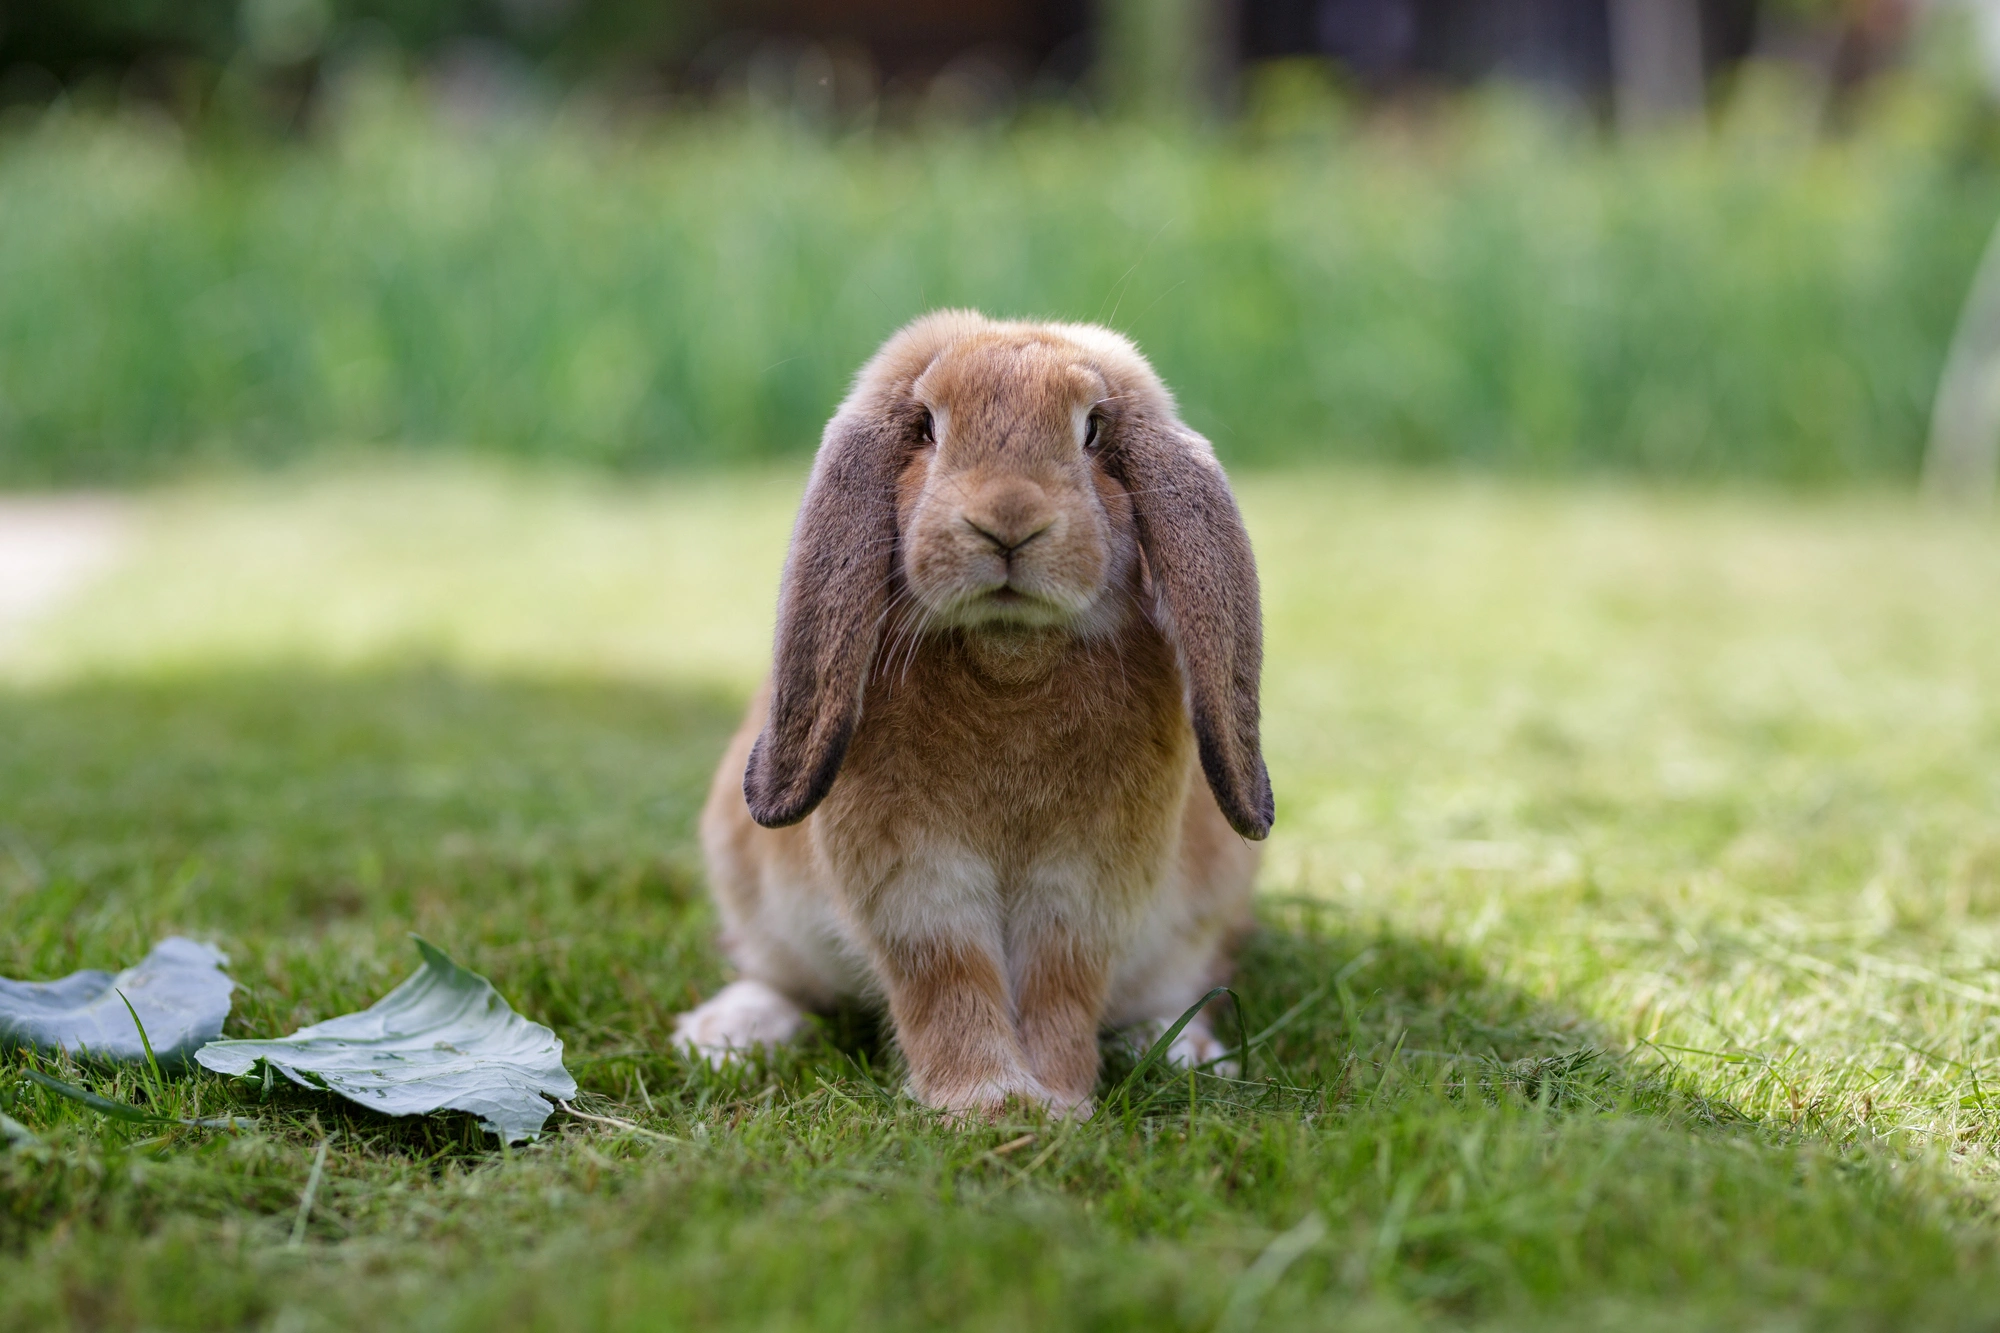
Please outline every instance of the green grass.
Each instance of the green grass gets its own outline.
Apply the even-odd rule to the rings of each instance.
[[[1823,484],[1915,475],[1939,369],[1971,272],[2000,205],[2000,179],[1950,99],[1885,84],[1843,136],[1815,144],[1770,98],[1742,97],[1709,142],[1664,139],[1624,148],[1497,96],[1369,131],[1337,122],[1328,103],[1277,97],[1229,134],[1176,138],[1038,113],[1009,131],[835,136],[723,116],[604,126],[583,113],[457,130],[392,88],[360,89],[308,139],[280,152],[183,139],[152,124],[60,115],[0,135],[0,481],[37,484],[178,476],[212,463],[294,459],[327,439],[656,467],[803,456],[855,369],[892,329],[928,307],[966,303],[993,313],[1106,321],[1133,334],[1230,462],[1397,461],[1543,474],[1619,473]]]
[[[140,498],[122,567],[8,647],[0,674],[0,976],[126,963],[169,929],[217,939],[242,983],[228,1032],[266,1036],[370,1002],[414,966],[407,931],[438,941],[565,1039],[586,1112],[630,1119],[638,1131],[556,1116],[541,1142],[501,1152],[464,1117],[391,1122],[325,1097],[195,1075],[170,1084],[170,1110],[256,1117],[241,1135],[104,1122],[27,1084],[25,1056],[0,1057],[0,1106],[42,1139],[0,1154],[0,1326],[12,1328],[1748,1328],[1987,1329],[2000,1299],[1994,1087],[2000,1055],[2000,532],[1880,496],[1795,500],[1428,481],[1349,471],[1248,474],[1240,485],[1268,584],[1268,745],[1281,816],[1263,873],[1263,923],[1238,982],[1252,1032],[1292,1016],[1254,1052],[1249,1081],[1150,1073],[1086,1124],[950,1129],[896,1094],[894,1055],[867,1014],[837,1015],[796,1053],[722,1075],[686,1066],[666,1048],[672,1014],[722,979],[689,826],[713,761],[758,670],[796,476],[633,484],[439,464],[190,486]],[[288,1244],[319,1143],[330,1152],[300,1246]],[[68,1072],[104,1092],[145,1101],[141,1078]],[[1131,1064],[1112,1050],[1106,1091]]]

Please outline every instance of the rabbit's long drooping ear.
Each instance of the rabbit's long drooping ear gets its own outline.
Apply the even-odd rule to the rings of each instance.
[[[1274,818],[1274,801],[1259,742],[1259,693],[1262,651],[1259,587],[1251,546],[1228,483],[1207,442],[1180,424],[1148,413],[1118,430],[1114,457],[1132,496],[1140,543],[1179,654],[1203,770],[1219,806],[1231,825],[1246,838],[1264,839]]]
[[[794,532],[781,587],[768,721],[750,753],[743,788],[753,819],[769,828],[802,821],[824,799],[837,774],[857,722],[867,670],[874,654],[896,554],[896,473],[906,458],[907,425],[871,403],[850,401],[827,427]]]

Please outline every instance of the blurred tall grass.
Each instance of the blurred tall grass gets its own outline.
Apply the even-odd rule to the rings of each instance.
[[[631,466],[729,463],[805,452],[857,364],[904,319],[936,305],[1107,322],[1135,336],[1230,462],[1258,464],[1337,457],[1558,473],[1602,471],[1816,485],[1914,474],[1934,384],[1964,288],[2000,202],[2000,176],[1950,148],[1949,115],[1908,95],[1832,141],[1800,133],[1783,112],[1739,115],[1713,135],[1620,146],[1504,97],[1486,97],[1412,126],[1344,130],[1328,115],[1271,113],[1227,133],[1170,135],[1052,115],[1008,128],[844,137],[722,114],[621,126],[563,113],[462,126],[387,87],[352,99],[334,122],[290,149],[194,145],[145,120],[54,115],[0,137],[0,482],[123,482],[217,462],[283,460],[333,443],[469,449]]]

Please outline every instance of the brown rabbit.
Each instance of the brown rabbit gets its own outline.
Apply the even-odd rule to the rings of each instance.
[[[805,1018],[846,996],[885,1001],[918,1099],[959,1112],[991,1112],[1011,1097],[1086,1113],[1098,1073],[1099,1026],[1161,1028],[1231,973],[1235,946],[1248,927],[1256,849],[1274,816],[1259,740],[1260,609],[1253,555],[1230,490],[1207,442],[1179,422],[1170,394],[1130,342],[1098,326],[994,322],[969,311],[925,315],[892,337],[864,369],[825,432],[794,533],[782,584],[772,680],[752,706],[717,774],[700,824],[726,951],[742,976],[677,1022],[676,1041],[710,1058],[791,1038]],[[1170,1051],[1182,1064],[1225,1053],[1199,1017]]]

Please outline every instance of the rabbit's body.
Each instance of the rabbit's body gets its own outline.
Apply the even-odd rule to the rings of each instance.
[[[710,1054],[790,1037],[806,1011],[854,997],[886,1001],[919,1098],[955,1110],[990,1109],[1017,1095],[1065,1109],[1086,1105],[1098,1073],[1098,1027],[1170,1022],[1231,972],[1235,942],[1247,930],[1255,850],[1230,825],[1260,837],[1270,813],[1255,736],[1255,573],[1219,471],[1196,436],[1158,446],[1173,464],[1148,477],[1144,429],[1182,431],[1163,392],[1128,344],[1096,329],[992,324],[974,315],[919,320],[871,363],[827,435],[788,563],[776,669],[723,760],[702,819],[703,844],[738,981],[681,1021],[680,1040]],[[1222,569],[1177,569],[1209,558],[1161,534],[1147,494],[1179,485],[1198,500],[1194,521],[1222,525]],[[1091,449],[1112,400],[1130,442],[1116,463]],[[1199,1019],[1175,1047],[1189,1061],[1222,1054]],[[878,513],[867,514],[870,481],[883,491]],[[1233,822],[1210,788],[1235,799]]]

